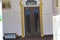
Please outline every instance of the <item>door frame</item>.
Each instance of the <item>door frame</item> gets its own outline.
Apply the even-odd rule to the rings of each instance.
[[[39,11],[40,17],[40,27],[41,37],[44,37],[44,31],[43,22],[42,11],[42,0],[40,0],[39,10],[41,11]],[[22,26],[22,37],[25,37],[25,33],[24,29],[25,27],[24,16],[24,7],[22,3],[22,0],[20,0],[20,9],[21,7],[20,11],[21,9],[21,14]]]

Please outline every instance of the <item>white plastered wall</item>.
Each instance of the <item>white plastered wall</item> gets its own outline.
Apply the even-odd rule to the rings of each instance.
[[[20,3],[19,2],[21,1],[17,0],[11,0],[11,9],[4,9],[3,12],[3,30],[4,28],[3,32],[6,33],[11,33],[9,32],[13,33],[17,33],[18,35],[22,35],[22,30],[21,17],[20,7]],[[52,7],[52,0],[42,0],[43,2],[43,21],[44,31],[44,35],[48,35],[53,34],[52,29],[53,31],[52,27],[53,29],[52,24],[52,18],[53,14]]]
[[[22,27],[21,20],[20,7],[20,2],[19,4],[20,0],[11,0],[11,9],[3,9],[2,14],[3,12],[3,32],[6,33],[17,33],[18,35],[22,35]]]
[[[53,34],[53,30],[52,23],[53,11],[52,7],[53,8],[52,4],[52,0],[43,0],[43,13],[42,11],[43,15],[43,23],[44,31],[44,35],[49,35]]]

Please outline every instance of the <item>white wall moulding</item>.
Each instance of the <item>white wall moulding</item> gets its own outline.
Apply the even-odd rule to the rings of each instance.
[[[5,33],[4,35],[5,39],[17,39],[15,38],[19,36],[15,33]]]
[[[33,0],[27,0],[26,3],[26,5],[37,5],[37,1]]]
[[[39,6],[40,2],[40,0],[30,1],[29,2],[26,0],[22,0],[22,5],[25,7],[34,7]],[[26,5],[26,3],[27,1],[29,5]],[[34,5],[33,6],[33,4],[34,4]]]

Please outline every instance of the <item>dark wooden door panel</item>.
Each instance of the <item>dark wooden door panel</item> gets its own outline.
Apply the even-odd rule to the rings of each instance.
[[[35,36],[36,36],[40,35],[40,31],[39,22],[39,7],[26,7],[24,8],[24,12],[25,16],[24,14],[25,18],[25,35],[28,36],[32,36],[30,37]]]

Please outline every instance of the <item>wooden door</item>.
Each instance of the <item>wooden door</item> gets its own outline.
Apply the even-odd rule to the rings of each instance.
[[[40,33],[39,20],[39,7],[25,7],[24,10],[25,24],[25,36],[28,37],[38,36],[39,35],[40,37]]]

